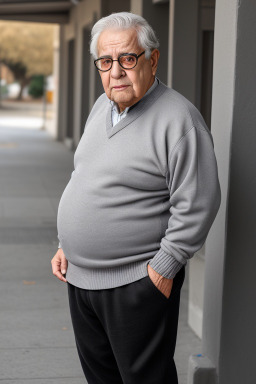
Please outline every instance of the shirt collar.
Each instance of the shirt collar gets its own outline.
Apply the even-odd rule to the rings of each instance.
[[[125,110],[120,113],[119,114],[119,109],[117,103],[113,102],[115,101],[110,100],[111,106],[112,106],[112,110],[116,113],[120,115],[127,114],[129,110],[132,106],[125,108]],[[151,93],[155,87],[159,84],[159,81],[157,77],[155,77],[154,83],[152,85],[145,94],[142,98],[141,100],[147,95]]]

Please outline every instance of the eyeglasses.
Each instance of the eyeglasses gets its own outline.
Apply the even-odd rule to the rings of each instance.
[[[109,71],[112,67],[114,61],[118,61],[119,65],[124,69],[132,69],[137,65],[138,59],[141,56],[146,52],[144,50],[142,53],[138,55],[134,53],[124,53],[119,56],[117,60],[113,60],[110,56],[107,56],[101,57],[95,60],[94,63],[97,69],[104,72]]]

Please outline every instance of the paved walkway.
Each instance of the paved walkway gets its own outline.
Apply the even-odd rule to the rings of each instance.
[[[73,169],[73,154],[62,143],[54,141],[47,132],[37,129],[20,127],[17,122],[4,125],[5,121],[3,117],[13,117],[18,114],[13,112],[11,116],[6,112],[2,114],[0,109],[0,282],[0,384],[86,384],[76,350],[69,312],[66,284],[59,281],[52,275],[50,261],[57,249],[56,217],[59,200]],[[187,304],[188,285],[186,277],[182,292],[180,317],[176,353],[176,362],[180,380],[178,384],[186,384],[186,376],[189,354],[201,353],[201,342],[187,326]]]

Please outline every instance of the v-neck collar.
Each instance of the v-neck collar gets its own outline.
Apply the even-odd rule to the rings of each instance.
[[[130,124],[135,120],[148,108],[154,103],[156,99],[160,97],[165,91],[167,88],[159,79],[159,83],[152,92],[145,96],[135,104],[129,108],[129,112],[124,119],[120,120],[113,128],[112,124],[112,120],[111,111],[112,107],[110,103],[106,117],[106,132],[109,139],[118,132]]]

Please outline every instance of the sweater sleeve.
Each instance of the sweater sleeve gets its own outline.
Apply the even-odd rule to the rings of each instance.
[[[203,245],[213,222],[219,209],[221,196],[217,167],[212,138],[210,132],[201,128],[192,127],[179,141],[170,154],[168,160],[168,170],[166,174],[166,178],[170,194],[170,215],[165,235],[161,240],[160,249],[149,263],[152,268],[162,276],[170,279],[174,278],[177,273],[187,262]]]

